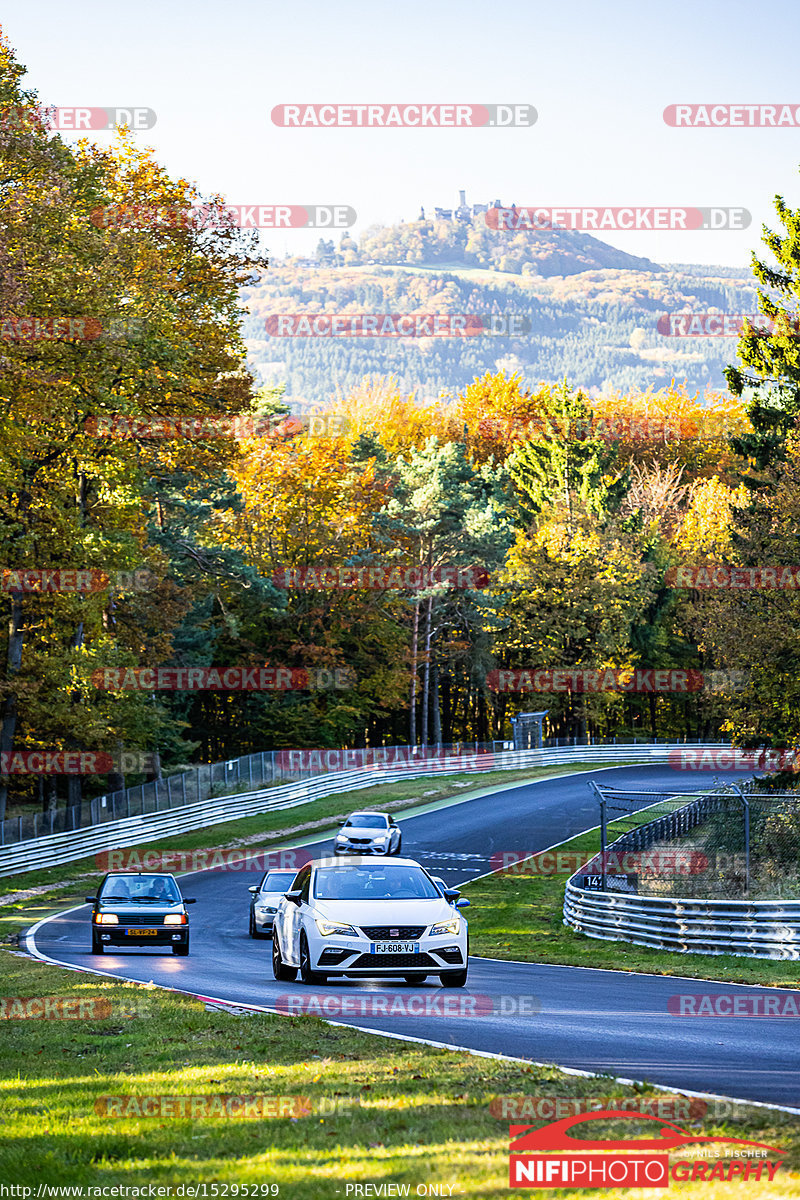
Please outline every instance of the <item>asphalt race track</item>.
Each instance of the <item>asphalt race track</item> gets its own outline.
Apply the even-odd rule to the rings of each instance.
[[[402,983],[334,983],[314,989],[272,980],[269,941],[248,938],[249,885],[258,881],[260,872],[208,871],[182,877],[183,895],[198,897],[190,912],[192,942],[189,958],[144,949],[94,956],[90,953],[89,905],[44,921],[29,936],[29,948],[51,961],[175,988],[229,1002],[282,1008],[294,998],[318,996],[329,1005],[319,1014],[363,1028],[632,1079],[695,1092],[800,1107],[800,1051],[796,1017],[682,1017],[669,1014],[668,998],[680,993],[777,994],[771,989],[597,970],[471,958],[468,987],[442,990],[435,976],[416,988]],[[543,780],[418,815],[396,816],[403,831],[402,855],[415,858],[453,886],[489,872],[491,855],[502,851],[542,851],[598,823],[598,806],[587,781],[595,776],[613,786],[694,791],[711,783],[710,774],[636,765]],[[380,1014],[381,998],[414,997],[421,1013]],[[333,843],[298,841],[315,852],[329,853]],[[511,1011],[516,997],[526,997],[527,1012]],[[722,782],[744,777],[740,771],[719,774]]]

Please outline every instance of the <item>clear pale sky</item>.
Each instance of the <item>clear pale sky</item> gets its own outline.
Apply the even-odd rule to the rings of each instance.
[[[359,213],[356,228],[417,217],[420,205],[454,207],[463,187],[470,203],[499,199],[520,205],[730,205],[747,207],[754,220],[745,232],[615,232],[601,235],[614,246],[655,260],[748,266],[750,249],[759,249],[762,223],[774,224],[771,199],[777,192],[799,208],[800,129],[673,129],[663,123],[663,108],[676,102],[800,104],[797,58],[800,12],[791,5],[759,14],[743,0],[675,0],[667,5],[638,0],[502,3],[467,0],[405,0],[401,3],[303,0],[278,5],[274,0],[139,0],[134,4],[15,0],[4,12],[2,25],[42,102],[62,106],[141,105],[157,111],[157,125],[137,138],[154,149],[169,172],[195,180],[204,191],[221,191],[231,204],[349,204]],[[272,106],[291,102],[530,103],[538,109],[538,122],[528,129],[283,129],[271,124]],[[312,252],[320,233],[292,231],[264,237],[275,254]]]

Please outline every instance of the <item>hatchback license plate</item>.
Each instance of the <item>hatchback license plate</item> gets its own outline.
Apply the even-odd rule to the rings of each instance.
[[[148,929],[127,929],[127,936],[157,936],[158,930],[154,928]]]
[[[370,954],[415,954],[419,953],[419,943],[403,941],[383,941],[370,944]]]

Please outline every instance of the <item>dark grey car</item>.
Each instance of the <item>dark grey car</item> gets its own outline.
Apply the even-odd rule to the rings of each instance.
[[[172,874],[150,873],[109,873],[104,878],[95,896],[87,896],[86,901],[92,903],[91,926],[91,946],[93,954],[102,954],[107,946],[119,947],[143,945],[171,948],[174,954],[184,956],[189,953],[189,923],[185,905],[195,903],[195,899],[184,899]]]

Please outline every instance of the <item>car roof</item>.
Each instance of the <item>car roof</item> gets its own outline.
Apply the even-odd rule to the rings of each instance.
[[[420,863],[412,859],[393,856],[389,859],[384,856],[374,857],[369,855],[365,856],[354,855],[337,858],[325,858],[321,860],[315,860],[309,865],[315,868],[345,870],[366,867],[370,869],[383,869],[388,866],[392,867],[396,866],[413,867],[425,870]]]
[[[350,818],[355,815],[364,816],[375,816],[388,817],[388,814],[379,810],[372,810],[358,809],[360,810],[355,810],[350,814]]]

